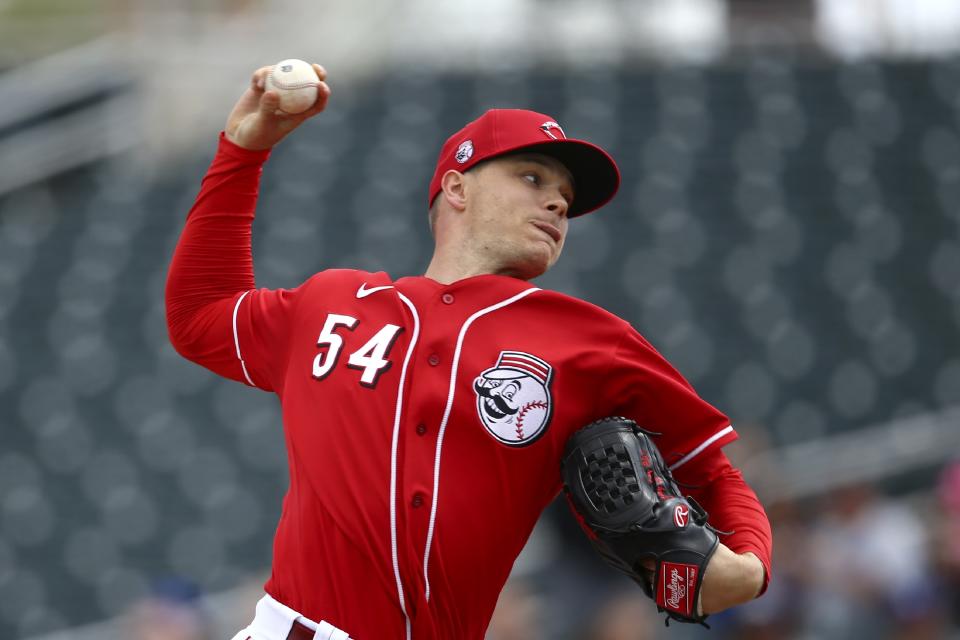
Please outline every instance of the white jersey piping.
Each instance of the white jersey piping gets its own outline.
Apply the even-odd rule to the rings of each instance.
[[[671,471],[676,469],[688,462],[703,451],[708,447],[719,439],[730,433],[734,430],[732,425],[728,425],[727,427],[721,430],[706,440],[693,450],[678,461],[669,467]]]
[[[412,302],[404,295],[398,291],[396,293],[411,312],[414,320],[414,330],[402,365],[398,387],[391,448],[390,511],[391,545],[392,561],[398,596],[400,604],[405,620],[407,640],[412,636],[411,620],[406,610],[405,601],[400,572],[398,556],[397,525],[397,457],[404,388],[409,361],[417,342],[419,331],[419,317],[416,309]]]
[[[250,292],[249,290],[242,294],[236,302],[232,317],[232,325],[236,351],[236,355],[240,363],[245,378],[249,385],[255,387],[257,386],[250,377],[241,354],[238,336],[237,319],[239,308],[242,301]]]
[[[423,569],[425,584],[425,599],[429,603],[430,595],[430,585],[428,569],[430,551],[434,530],[438,502],[440,465],[443,439],[452,407],[455,391],[455,384],[462,346],[467,331],[470,326],[477,318],[506,306],[541,289],[534,287],[525,290],[507,299],[478,311],[473,314],[465,321],[460,330],[457,341],[453,358],[447,400],[438,435],[435,456],[431,512],[424,554]]]

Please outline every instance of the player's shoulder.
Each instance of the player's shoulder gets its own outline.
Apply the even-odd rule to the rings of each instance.
[[[335,268],[321,271],[316,273],[305,282],[303,286],[309,288],[322,287],[329,291],[341,289],[354,291],[362,285],[375,286],[393,284],[390,276],[384,272],[371,272],[357,269]]]
[[[577,323],[588,322],[595,326],[602,325],[614,331],[624,331],[632,329],[631,325],[626,321],[603,307],[576,297],[556,291],[547,289],[542,289],[530,299],[538,299],[541,304],[549,305],[554,312]]]

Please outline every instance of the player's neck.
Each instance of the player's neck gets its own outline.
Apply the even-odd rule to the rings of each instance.
[[[481,275],[501,275],[513,277],[520,277],[518,274],[478,260],[472,259],[465,253],[454,255],[437,250],[433,256],[424,276],[442,284],[449,284],[463,279]]]
[[[492,273],[492,271],[477,264],[471,264],[462,261],[457,263],[445,259],[437,253],[433,257],[424,275],[429,278],[442,284],[449,284],[470,277]]]

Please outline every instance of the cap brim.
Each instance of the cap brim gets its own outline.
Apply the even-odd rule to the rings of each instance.
[[[611,157],[601,148],[588,142],[574,139],[563,139],[555,141],[536,144],[516,149],[510,153],[530,152],[546,154],[556,158],[566,166],[573,176],[575,193],[573,203],[568,213],[568,217],[575,217],[595,210],[603,206],[613,198],[619,187],[621,179],[619,169]]]

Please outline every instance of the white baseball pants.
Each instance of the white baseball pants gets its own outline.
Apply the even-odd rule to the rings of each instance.
[[[350,640],[350,636],[342,630],[324,621],[317,623],[301,615],[297,612],[277,601],[267,594],[257,604],[254,620],[249,625],[234,636],[232,640],[286,640],[295,621],[300,623],[314,630],[314,640]]]

